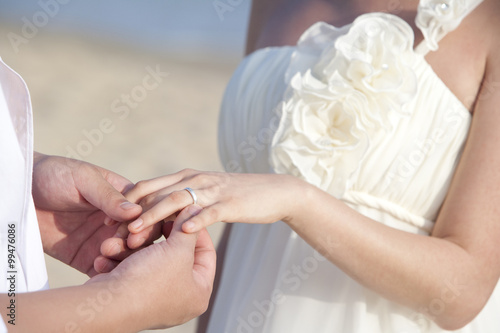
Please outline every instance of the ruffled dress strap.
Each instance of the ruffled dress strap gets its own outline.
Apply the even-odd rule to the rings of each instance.
[[[417,47],[415,51],[420,54],[425,55],[430,51],[436,51],[438,48],[438,43],[450,32],[456,29],[465,17],[475,9],[484,0],[421,0],[418,9],[416,20],[416,25],[423,32],[424,40]]]

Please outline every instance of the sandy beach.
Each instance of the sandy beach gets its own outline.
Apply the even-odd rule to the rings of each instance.
[[[5,38],[0,39],[0,54],[5,62],[23,76],[29,87],[33,102],[35,137],[35,149],[42,153],[76,157],[112,170],[128,178],[133,182],[178,171],[186,167],[207,170],[222,170],[217,153],[217,121],[219,106],[225,86],[237,64],[236,60],[229,61],[218,58],[199,60],[200,56],[178,58],[163,54],[151,53],[125,46],[113,45],[72,35],[40,33],[37,37],[22,45],[17,54]],[[80,284],[87,280],[86,276],[48,257],[47,264],[51,288]],[[166,331],[172,333],[194,333],[195,321]],[[218,224],[209,229],[214,241],[218,241],[222,225]],[[12,28],[8,26],[0,26],[0,35],[5,36]]]

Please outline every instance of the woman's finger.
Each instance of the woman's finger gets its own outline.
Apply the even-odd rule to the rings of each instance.
[[[108,273],[112,271],[115,267],[117,267],[120,262],[115,260],[110,259],[103,256],[98,256],[94,261],[94,270],[98,273]]]
[[[127,244],[128,248],[132,249],[136,249],[143,246],[152,244],[156,240],[162,236],[162,227],[163,223],[157,223],[147,228],[136,234],[129,234],[127,240]]]
[[[181,190],[173,192],[155,205],[148,209],[136,220],[129,224],[128,229],[131,232],[136,234],[149,227],[163,220],[173,214],[181,210],[185,207],[193,203],[193,198],[189,192],[185,190]]]
[[[211,206],[204,208],[199,214],[192,217],[184,222],[182,226],[182,230],[187,233],[194,233],[198,232],[207,227],[213,224],[222,220],[221,212],[222,204],[216,204]]]
[[[129,236],[128,223],[121,223],[118,227],[114,234],[113,238],[118,238],[125,239]]]
[[[198,171],[187,169],[178,172],[173,174],[160,177],[148,180],[144,180],[137,183],[132,189],[127,192],[125,196],[130,202],[134,202],[136,203],[146,196],[150,194],[174,185],[180,182],[185,178],[196,173]]]
[[[128,248],[126,239],[118,238],[109,238],[104,241],[101,245],[101,255],[106,258],[119,261],[123,260],[134,252],[135,250]]]

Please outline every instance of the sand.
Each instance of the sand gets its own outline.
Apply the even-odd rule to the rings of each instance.
[[[222,170],[218,157],[216,138],[218,110],[225,86],[237,64],[236,58],[231,61],[217,58],[202,61],[194,59],[199,57],[175,57],[122,46],[113,45],[76,36],[41,32],[27,44],[21,45],[17,54],[4,36],[12,29],[8,26],[0,26],[0,55],[6,63],[23,76],[30,90],[34,111],[35,149],[43,153],[64,156],[71,155],[112,170],[128,178],[134,182],[178,171],[186,167],[204,170]],[[52,288],[81,284],[87,280],[86,276],[47,256],[49,281]],[[167,331],[171,333],[194,333],[195,321]],[[217,244],[222,224],[209,227],[213,240]]]

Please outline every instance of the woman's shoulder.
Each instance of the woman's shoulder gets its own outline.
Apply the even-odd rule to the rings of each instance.
[[[496,0],[486,0],[476,9],[476,13],[471,14],[472,21],[469,25],[477,27],[474,32],[479,41],[483,41],[489,45],[492,51],[500,45],[500,40],[497,35],[500,31],[500,20],[497,19],[500,15],[500,1]]]
[[[484,83],[495,78],[499,85],[497,89],[500,93],[500,60],[500,40],[497,35],[500,30],[500,22],[498,18],[500,14],[500,0],[485,0],[470,13],[457,28],[446,36],[439,44],[439,50],[435,52],[430,52],[426,57],[436,72],[461,101],[472,111],[477,98],[481,98],[478,94],[484,93]]]
[[[479,12],[475,23],[479,25],[480,27],[477,38],[484,41],[487,46],[487,53],[485,73],[485,83],[491,82],[489,83],[494,86],[495,93],[500,95],[500,39],[498,35],[500,31],[500,20],[497,19],[500,17],[500,1],[496,0],[485,0],[482,7],[478,8]]]

